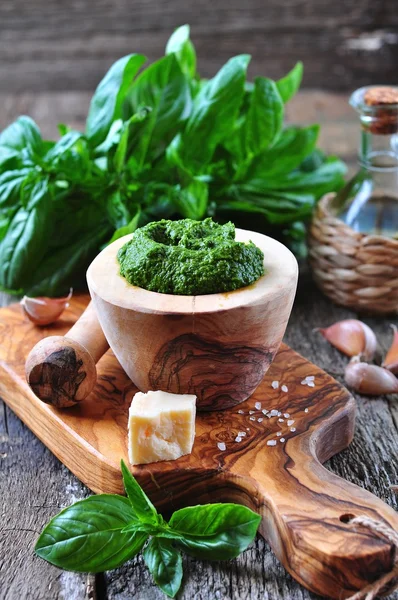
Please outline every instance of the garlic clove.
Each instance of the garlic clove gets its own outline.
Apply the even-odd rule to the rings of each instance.
[[[364,395],[381,395],[394,393],[398,393],[398,380],[390,371],[378,366],[360,362],[358,358],[354,357],[347,366],[345,370],[345,380],[348,386],[360,393]]]
[[[350,357],[361,355],[367,360],[372,360],[374,356],[377,346],[377,340],[373,330],[361,321],[353,319],[348,319],[336,323],[327,328],[321,329],[317,329],[323,336],[326,340],[343,353]]]
[[[69,305],[69,301],[72,296],[73,290],[72,287],[67,297],[57,298],[40,297],[32,298],[25,295],[20,302],[23,311],[30,321],[39,326],[49,325],[57,320]]]
[[[389,349],[382,365],[382,366],[390,371],[395,374],[398,374],[398,331],[396,325],[390,325],[393,329],[393,340],[390,349]]]

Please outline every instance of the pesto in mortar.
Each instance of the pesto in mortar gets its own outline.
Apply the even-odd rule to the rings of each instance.
[[[245,243],[235,241],[235,226],[231,222],[221,225],[214,222],[210,217],[201,222],[188,219],[176,221],[163,220],[151,223],[136,230],[132,239],[119,250],[117,256],[120,266],[120,273],[131,284],[152,291],[169,294],[184,295],[200,295],[232,291],[250,285],[264,274],[263,259],[263,252],[251,242]]]

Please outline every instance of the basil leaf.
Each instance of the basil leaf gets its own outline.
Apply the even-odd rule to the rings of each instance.
[[[136,169],[136,173],[138,174],[143,164],[146,152],[146,143],[142,144],[142,140],[146,135],[146,122],[152,110],[151,108],[145,107],[135,114],[127,121],[124,124],[118,135],[119,140],[117,144],[113,161],[116,172],[120,173],[124,168],[128,160],[128,156],[132,154],[131,158],[135,161]]]
[[[27,281],[34,276],[34,266],[39,265],[44,257],[48,243],[48,237],[52,229],[52,216],[53,212],[50,198],[46,187],[44,188],[39,181],[34,187],[30,201],[33,207],[29,209],[21,207],[16,213],[10,223],[6,234],[0,244],[0,263],[2,267],[0,271],[0,285],[10,290],[19,290],[24,288]],[[37,200],[35,194],[39,195]]]
[[[247,213],[255,213],[262,214],[268,222],[274,225],[284,225],[289,224],[299,219],[307,218],[311,215],[315,201],[315,197],[308,194],[301,196],[297,194],[284,194],[278,197],[274,191],[270,190],[268,194],[262,195],[247,194],[242,196],[240,200],[234,200],[226,201],[216,207],[219,212],[228,211],[243,211]]]
[[[274,179],[281,177],[282,179],[288,173],[299,166],[306,157],[311,154],[315,147],[319,133],[319,125],[313,125],[305,128],[289,127],[284,130],[276,143],[270,148],[263,152],[254,159],[248,170],[247,178],[266,177]]]
[[[212,158],[217,144],[228,135],[234,124],[243,96],[246,71],[250,59],[249,55],[239,55],[229,60],[212,79],[205,83],[201,90],[194,100],[191,113],[184,130],[179,137],[177,146],[175,150],[187,170],[197,174],[201,173]]]
[[[0,146],[0,168],[3,169],[10,168],[14,168],[9,166],[19,157],[19,153],[17,150],[10,148],[6,146]]]
[[[5,215],[0,215],[0,242],[5,236],[7,232],[12,219],[13,215],[9,215],[3,214]]]
[[[176,186],[176,191],[173,200],[180,214],[185,218],[189,218],[195,220],[199,220],[203,218],[206,212],[208,201],[208,185],[204,182],[198,180],[194,180],[184,187]]]
[[[136,212],[133,218],[124,226],[119,227],[114,233],[112,237],[109,242],[109,244],[118,239],[126,235],[133,233],[137,229],[141,215],[140,207],[138,204],[134,206]]]
[[[260,516],[244,506],[227,504],[216,504],[202,505],[185,508],[174,512],[169,522],[169,527],[176,535],[176,544],[189,554],[201,558],[215,560],[227,560],[238,556],[253,541],[261,520]]]
[[[254,82],[254,88],[250,99],[250,103],[244,127],[245,143],[246,154],[255,155],[274,143],[279,135],[283,123],[284,111],[284,105],[275,83],[271,80],[264,77],[257,77]]]
[[[191,173],[189,169],[185,165],[182,158],[179,153],[179,151],[182,145],[182,134],[178,133],[173,139],[170,143],[166,149],[166,159],[169,166],[173,167],[177,167],[182,176],[186,175],[188,179],[191,177]]]
[[[77,289],[82,289],[86,285],[85,276],[87,266],[94,258],[98,254],[98,250],[110,234],[109,225],[104,223],[96,224],[88,222],[87,231],[76,234],[72,228],[71,234],[75,233],[74,240],[56,249],[49,248],[40,264],[36,264],[31,276],[22,283],[26,294],[33,296],[40,296],[44,295],[58,297],[67,292],[68,286]],[[71,221],[67,220],[70,229]]]
[[[157,511],[143,490],[133,476],[123,460],[121,460],[121,467],[123,478],[123,484],[132,507],[138,518],[142,521],[152,523],[158,523],[158,515]]]
[[[196,68],[196,54],[195,49],[190,39],[190,29],[189,25],[183,25],[175,30],[168,41],[166,47],[166,55],[174,53],[180,65],[182,72],[192,79],[195,76]]]
[[[46,177],[33,179],[24,183],[21,190],[21,204],[29,210],[30,210],[37,206],[39,203],[48,204],[48,208],[51,209],[50,205],[52,199],[52,195],[50,191],[49,180],[47,176]],[[39,208],[42,210],[43,206]]]
[[[171,541],[163,538],[152,538],[146,547],[143,554],[145,562],[155,582],[168,597],[174,598],[179,590],[181,585],[183,573],[182,564],[182,559],[179,550],[175,549]]]
[[[137,554],[143,546],[148,536],[144,531],[132,531],[128,533],[120,533],[127,524],[136,519],[135,513],[127,499],[121,496],[103,494],[84,499],[63,510],[49,522],[38,539],[35,548],[36,554],[52,564],[65,569],[83,572],[99,572],[116,568]]]
[[[283,190],[304,190],[319,197],[331,190],[338,190],[344,183],[344,176],[346,172],[346,167],[343,162],[335,157],[329,157],[322,165],[312,172],[301,171],[298,169],[286,174],[283,178],[273,179],[274,178],[267,179],[264,183],[268,189]]]
[[[41,133],[34,121],[29,116],[21,116],[13,123],[6,128],[0,135],[0,147],[3,146],[10,150],[20,151],[27,147],[33,152],[40,152],[42,143]]]
[[[46,154],[44,157],[44,162],[51,162],[57,159],[62,155],[69,150],[75,145],[77,141],[81,139],[83,136],[80,132],[71,130],[66,133]]]
[[[284,77],[278,81],[276,83],[277,88],[284,103],[286,103],[295,95],[299,88],[302,80],[303,72],[303,65],[300,60],[291,71]]]
[[[101,156],[107,153],[111,148],[119,143],[122,130],[123,130],[124,124],[123,120],[121,118],[115,120],[111,125],[106,137],[104,141],[95,148],[94,151],[96,156]]]
[[[116,148],[114,159],[113,161],[116,172],[120,173],[123,169],[125,165],[125,162],[127,150],[129,134],[129,124],[126,124],[123,129],[120,136],[120,140]]]
[[[146,148],[153,148],[160,144],[164,144],[168,135],[174,136],[179,122],[189,114],[191,103],[189,85],[174,54],[170,54],[155,62],[138,76],[129,90],[128,101],[132,111],[136,112],[148,105],[152,110],[150,117],[151,126],[146,133]]]
[[[86,131],[87,137],[92,145],[96,146],[105,140],[113,121],[122,117],[122,106],[129,88],[133,79],[147,58],[139,54],[130,54],[116,61],[109,70],[96,89],[90,105],[86,126]]]
[[[114,228],[117,229],[127,224],[131,218],[130,213],[126,205],[122,200],[121,191],[117,190],[108,196],[106,204],[106,209],[108,217]]]
[[[63,136],[68,133],[71,129],[68,125],[63,123],[59,123],[57,126],[58,131],[61,136]]]
[[[106,205],[107,213],[109,219],[113,227],[117,229],[127,224],[131,218],[130,212],[125,203],[122,201],[121,192],[118,190],[109,195]]]
[[[20,203],[21,189],[23,184],[32,173],[32,169],[27,168],[16,170],[6,171],[0,175],[0,209],[16,206]]]

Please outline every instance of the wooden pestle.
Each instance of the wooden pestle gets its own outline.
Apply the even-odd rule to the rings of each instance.
[[[58,408],[72,406],[84,400],[92,390],[96,382],[96,364],[109,347],[108,343],[100,325],[92,302],[91,301],[85,311],[65,336],[52,336],[45,338],[36,344],[28,356],[25,367],[27,382],[33,391],[41,400]]]

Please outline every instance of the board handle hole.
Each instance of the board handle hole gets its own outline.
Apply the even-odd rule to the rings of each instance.
[[[348,523],[355,518],[355,515],[347,513],[340,516],[339,520],[344,523]]]

